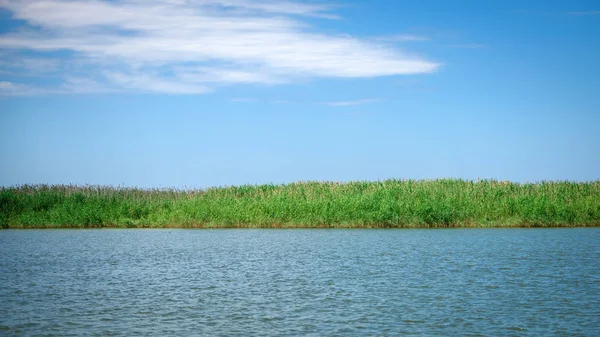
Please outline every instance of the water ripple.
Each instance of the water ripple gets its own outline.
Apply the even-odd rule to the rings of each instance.
[[[120,335],[311,336],[334,335],[352,336],[375,335],[519,335],[600,336],[600,228],[583,229],[391,230],[54,230],[0,231],[0,335],[8,335],[115,336]]]

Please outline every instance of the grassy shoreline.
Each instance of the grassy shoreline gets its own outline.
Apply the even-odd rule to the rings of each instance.
[[[571,227],[600,226],[600,181],[582,183],[561,181],[523,184],[491,180],[473,181],[450,179],[435,180],[389,180],[377,182],[301,182],[283,185],[235,186],[193,190],[116,188],[95,186],[33,185],[0,188],[0,228],[95,228],[99,227],[140,228],[413,228],[448,227]]]

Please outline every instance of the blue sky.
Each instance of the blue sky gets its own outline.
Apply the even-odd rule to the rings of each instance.
[[[443,0],[399,1],[156,0],[82,1],[48,0],[0,0],[0,186],[30,183],[119,185],[145,187],[197,187],[318,180],[346,181],[397,178],[429,179],[449,177],[469,179],[488,178],[526,182],[545,180],[600,180],[600,4],[596,1],[447,1]]]

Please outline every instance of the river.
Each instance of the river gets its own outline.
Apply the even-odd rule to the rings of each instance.
[[[108,336],[112,335],[285,336],[330,336],[401,335],[478,336],[501,335],[536,336],[600,336],[600,228],[556,229],[314,230],[185,230],[181,229],[25,230],[0,230],[0,335]]]

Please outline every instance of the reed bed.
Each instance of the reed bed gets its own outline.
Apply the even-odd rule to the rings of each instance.
[[[0,224],[1,228],[146,227],[234,228],[386,228],[459,227],[551,227],[600,226],[600,181],[588,182],[544,182],[523,184],[492,180],[473,181],[452,179],[434,180],[390,180],[374,182],[300,182],[283,185],[251,185],[213,188],[198,190],[119,188],[97,186],[49,185],[27,185],[0,188]]]

